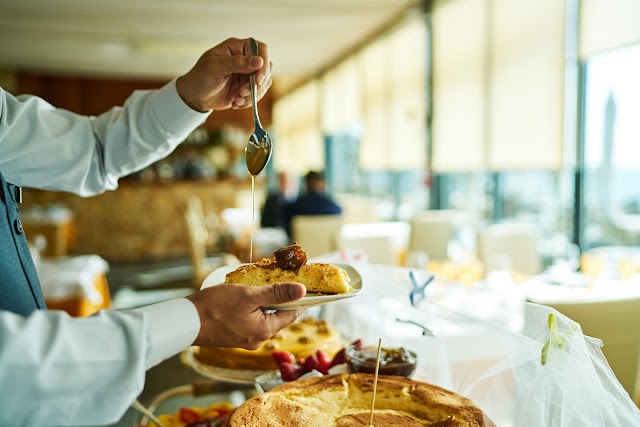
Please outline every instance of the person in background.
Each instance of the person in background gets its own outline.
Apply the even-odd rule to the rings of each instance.
[[[289,205],[285,209],[286,231],[291,238],[291,221],[294,216],[301,215],[319,215],[342,214],[342,209],[330,197],[325,194],[325,184],[324,173],[320,171],[309,171],[305,177],[306,190],[296,201]]]
[[[115,189],[120,178],[143,168],[168,155],[215,110],[250,107],[249,75],[255,72],[258,85],[258,97],[262,98],[272,84],[267,45],[260,43],[260,56],[248,55],[248,40],[229,39],[204,53],[191,70],[157,90],[134,92],[124,104],[96,117],[87,117],[56,108],[39,98],[31,96],[16,97],[0,88],[0,426],[39,426],[99,425],[115,423],[143,390],[146,370],[191,345],[255,348],[298,317],[298,311],[283,311],[267,314],[259,307],[299,299],[307,292],[302,284],[282,283],[261,287],[251,287],[226,284],[205,289],[188,296],[135,309],[119,311],[104,310],[89,318],[71,318],[65,312],[47,311],[40,285],[19,218],[20,186],[71,192],[88,196]],[[153,212],[140,212],[141,220]]]
[[[293,177],[285,172],[279,172],[277,176],[278,186],[276,190],[268,194],[262,207],[261,214],[261,227],[276,227],[285,230],[287,225],[285,219],[285,211],[288,204],[295,200],[298,192],[298,188]]]

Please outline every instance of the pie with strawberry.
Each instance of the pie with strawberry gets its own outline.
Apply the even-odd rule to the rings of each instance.
[[[317,357],[319,349],[322,358],[331,360],[344,347],[340,334],[334,327],[324,320],[319,320],[313,317],[306,317],[297,320],[280,331],[255,350],[248,350],[240,348],[206,347],[197,348],[196,356],[200,361],[208,365],[223,368],[243,370],[266,371],[278,369],[277,355],[281,354],[287,358],[292,357],[294,362],[312,356]]]

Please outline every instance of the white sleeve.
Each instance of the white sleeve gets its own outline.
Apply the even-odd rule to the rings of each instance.
[[[0,426],[31,427],[35,426],[94,425],[116,423],[143,389],[146,369],[187,347],[195,340],[201,325],[195,306],[188,300],[181,298],[160,303],[138,309],[119,311],[104,310],[89,318],[73,318],[61,311],[37,311],[27,317],[0,310]]]
[[[97,117],[82,116],[62,109],[58,109],[38,97],[25,95],[15,97],[0,88],[0,170],[9,182],[20,186],[73,192],[85,196],[101,193],[106,190],[115,189],[119,178],[141,169],[171,153],[197,126],[204,122],[209,113],[201,113],[191,109],[180,99],[174,80],[158,90],[136,91],[130,96],[122,107],[116,107]]]

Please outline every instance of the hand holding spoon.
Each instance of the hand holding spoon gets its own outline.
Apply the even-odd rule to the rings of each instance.
[[[258,113],[257,104],[257,89],[255,77],[255,73],[250,74],[250,85],[252,100],[253,113],[255,125],[255,129],[249,139],[245,152],[246,160],[248,171],[252,176],[257,176],[264,168],[267,164],[272,154],[272,140],[270,136],[264,129],[261,124]],[[255,39],[250,38],[251,54],[256,56],[259,55],[258,44]]]

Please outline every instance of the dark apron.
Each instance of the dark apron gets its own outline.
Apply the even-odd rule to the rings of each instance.
[[[6,182],[0,172],[0,310],[10,311],[25,316],[38,309],[47,309],[36,271],[20,220],[17,206],[20,188]]]

